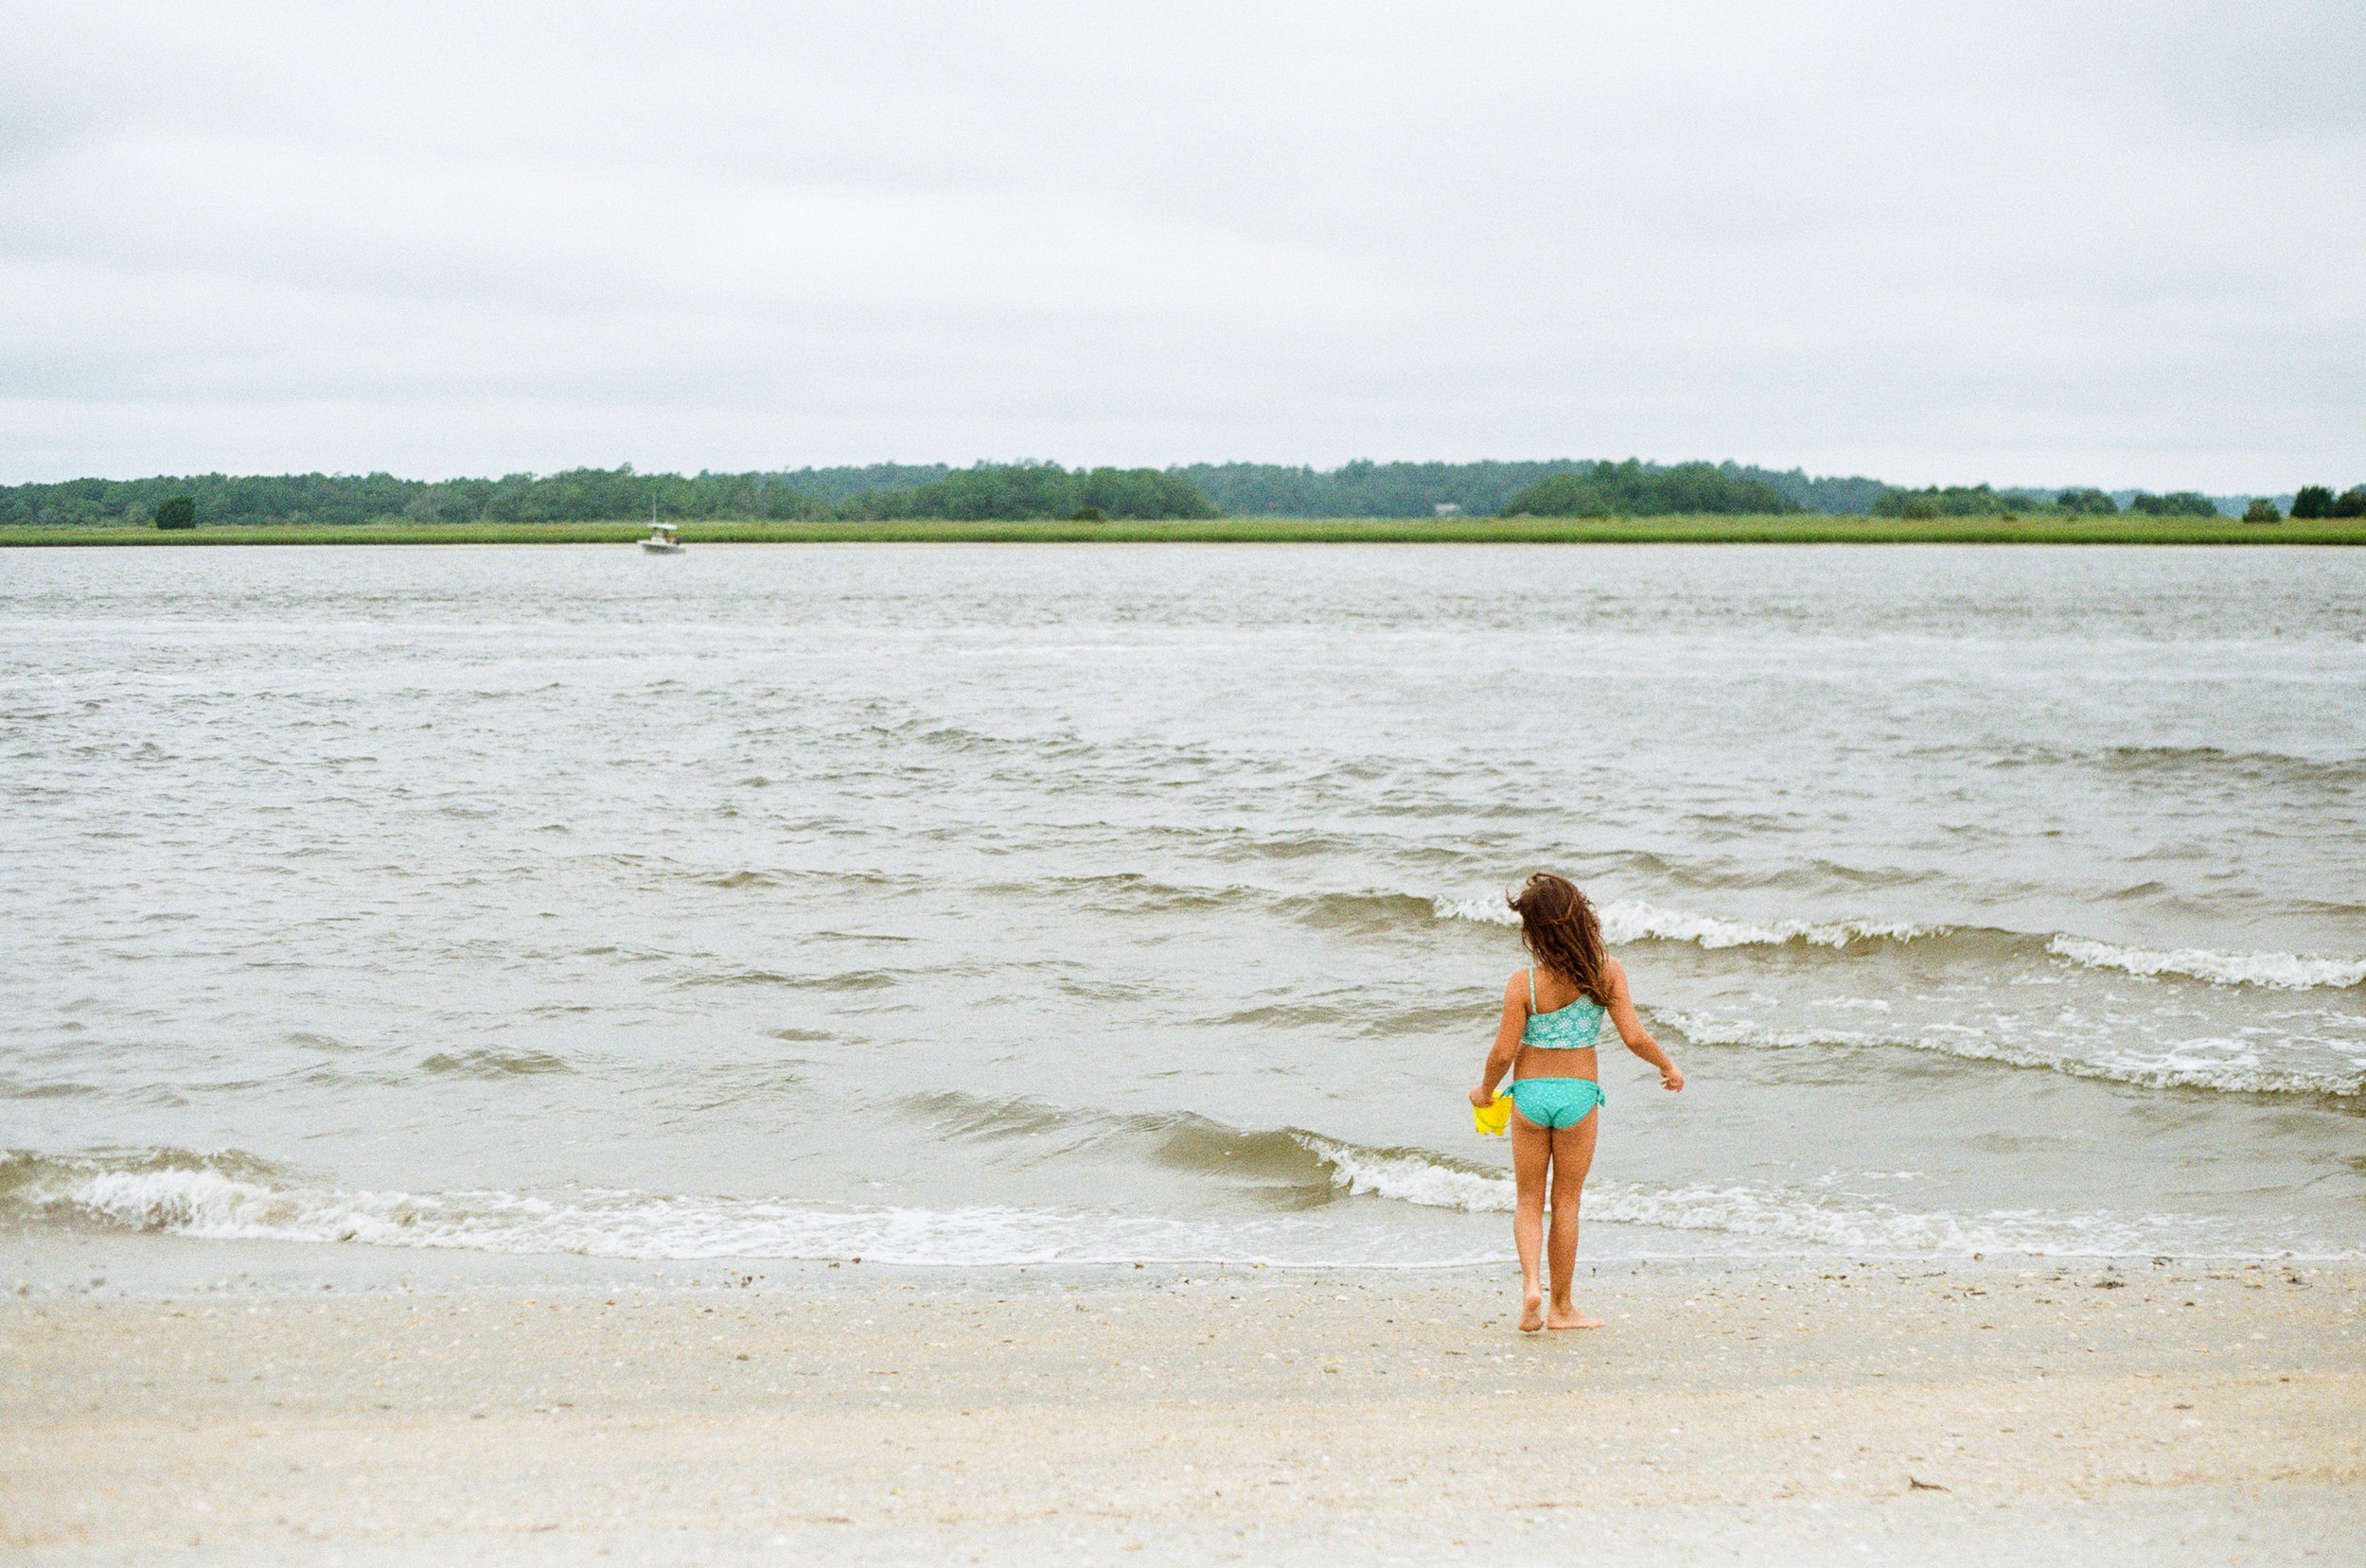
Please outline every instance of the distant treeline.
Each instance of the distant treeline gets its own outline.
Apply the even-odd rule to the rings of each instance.
[[[1932,486],[1919,489],[1893,488],[1885,491],[1871,510],[1875,517],[1912,519],[2014,515],[2110,516],[2122,509],[2110,494],[2093,488],[2065,490],[2050,497],[2038,492],[2016,489],[1999,491],[1982,484],[1974,486]],[[2158,496],[2139,491],[2130,498],[2128,511],[2151,516],[2212,518],[2222,514],[2214,501],[2198,492],[2183,491]]]
[[[1448,507],[1467,516],[1492,515],[1542,480],[1598,470],[1600,464],[1565,459],[1541,462],[1351,463],[1334,469],[1259,464],[1195,465],[1157,469],[1064,469],[1055,464],[879,465],[692,475],[638,473],[630,467],[430,482],[385,474],[244,476],[211,474],[119,481],[95,479],[0,487],[0,524],[148,523],[173,498],[186,496],[196,524],[301,522],[336,525],[392,519],[421,522],[565,522],[659,516],[679,520],[1068,517],[1089,509],[1110,519],[1227,515],[1319,518],[1430,517]],[[1864,514],[1886,488],[1872,478],[1811,479],[1799,469],[1784,474],[1725,463],[1716,473],[1770,486],[1797,509],[1840,514]],[[1652,475],[1672,470],[1631,461],[1621,467]]]
[[[89,479],[0,489],[0,524],[72,524],[150,520],[171,497],[188,496],[197,525],[292,522],[339,525],[390,519],[460,522],[577,521],[649,516],[653,503],[668,518],[806,519],[832,515],[831,504],[771,475],[641,475],[627,467],[612,470],[580,469],[548,475],[514,474],[498,480],[460,479],[433,482],[399,479],[388,474],[247,476],[213,474],[125,481]]]
[[[1783,514],[1806,509],[1772,484],[1703,462],[1652,469],[1632,459],[1624,463],[1603,462],[1540,481],[1510,499],[1501,509],[1506,516],[1599,518],[1705,514]]]
[[[2289,515],[2295,520],[2366,518],[2366,484],[2353,486],[2337,496],[2326,485],[2306,485],[2300,488],[2293,498]]]
[[[1871,508],[1872,516],[1915,520],[1979,516],[2079,517],[2117,515],[2123,508],[2114,496],[2095,488],[2067,489],[2051,495],[2023,489],[1996,490],[1985,485],[1886,489]],[[2210,518],[2226,515],[2216,500],[2199,492],[2179,491],[2163,494],[2136,491],[2127,497],[2125,511],[2144,516]],[[2292,518],[2366,517],[2366,484],[2335,496],[2328,486],[2303,486],[2292,504]],[[2275,520],[2280,515],[2270,500],[2254,498],[2243,514],[2248,520]]]
[[[1474,517],[1519,510],[1514,500],[1545,481],[1568,475],[1592,474],[1607,465],[1591,461],[1563,459],[1534,462],[1394,463],[1352,462],[1333,470],[1254,464],[1193,465],[1175,470],[1196,483],[1227,515],[1294,517],[1428,517],[1448,506]],[[1870,478],[1811,478],[1800,469],[1779,472],[1727,462],[1712,467],[1726,478],[1766,485],[1792,504],[1762,509],[1851,515],[1865,514],[1886,486]],[[1673,471],[1663,466],[1631,460],[1620,467],[1651,475]],[[1687,463],[1678,467],[1689,472],[1713,467]]]
[[[1079,518],[1097,520],[1213,518],[1224,514],[1198,486],[1175,470],[1104,467],[1068,471],[1056,463],[1025,462],[1008,465],[979,465],[909,488],[888,488],[856,495],[838,505],[837,516],[860,520],[926,519],[967,520]]]
[[[641,474],[629,467],[429,482],[371,475],[187,476],[122,481],[96,479],[0,487],[0,525],[302,523],[338,525],[389,520],[478,523],[574,522],[659,516],[672,520],[1106,518],[1421,518],[1442,513],[1596,517],[1797,512],[1900,518],[2111,515],[2122,509],[2162,517],[2222,515],[2214,499],[2194,492],[2110,494],[2093,488],[2046,492],[1979,485],[1901,489],[1866,477],[1827,478],[1726,464],[1562,461],[1348,464],[1334,469],[1251,464],[1069,470],[1057,464],[876,465],[737,473]],[[2294,518],[2366,516],[2366,487],[2303,486],[2290,504]]]
[[[1088,510],[1109,519],[1198,518],[1221,515],[1208,498],[1174,470],[1101,468],[1068,471],[1055,464],[1023,463],[954,470],[943,466],[879,466],[780,472],[640,474],[628,467],[426,483],[389,475],[190,476],[125,481],[92,479],[0,488],[0,525],[148,522],[185,496],[193,524],[272,523],[354,524],[394,518],[417,522],[564,522],[657,517],[674,520],[927,518],[967,520],[1068,517]]]

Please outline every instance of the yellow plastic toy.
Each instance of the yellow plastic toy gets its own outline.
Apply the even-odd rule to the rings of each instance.
[[[1498,1093],[1490,1106],[1482,1107],[1474,1105],[1472,1109],[1474,1127],[1479,1134],[1490,1136],[1505,1136],[1511,1106],[1511,1098],[1509,1094]]]

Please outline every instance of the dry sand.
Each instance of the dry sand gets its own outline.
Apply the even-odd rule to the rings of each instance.
[[[745,1289],[12,1297],[0,1307],[0,1550],[26,1562],[869,1562],[1259,1561],[1767,1562],[2366,1562],[2366,1266],[2134,1263],[2017,1267],[1772,1263],[1751,1271],[1607,1267],[1580,1292],[1606,1330],[1521,1337],[1507,1277],[1140,1270],[969,1276],[806,1267]]]

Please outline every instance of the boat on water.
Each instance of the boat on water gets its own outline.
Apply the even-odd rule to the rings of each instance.
[[[681,554],[684,548],[679,538],[677,525],[652,522],[650,535],[641,541],[644,551],[653,554]]]

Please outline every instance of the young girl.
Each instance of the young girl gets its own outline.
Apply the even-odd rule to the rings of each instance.
[[[1508,980],[1498,1032],[1470,1102],[1483,1108],[1492,1103],[1498,1080],[1516,1067],[1510,1121],[1517,1193],[1514,1233],[1525,1282],[1521,1330],[1588,1329],[1602,1325],[1574,1309],[1570,1295],[1578,1242],[1580,1195],[1595,1151],[1602,1102],[1594,1044],[1606,1015],[1629,1049],[1659,1068],[1664,1088],[1679,1092],[1685,1076],[1643,1028],[1633,1003],[1622,966],[1605,953],[1598,919],[1587,897],[1565,877],[1540,872],[1509,903],[1521,918],[1523,943],[1535,962]],[[1545,1249],[1544,1214],[1548,1183],[1551,1196],[1549,1315],[1541,1309],[1539,1253]]]

